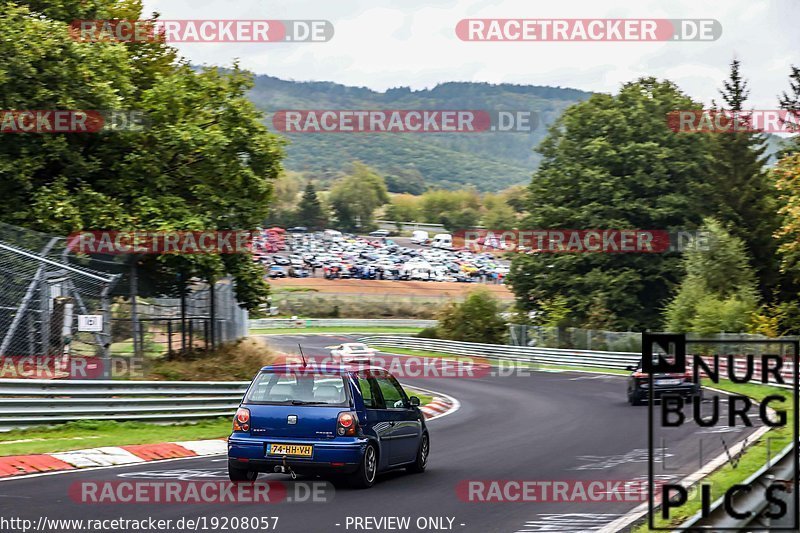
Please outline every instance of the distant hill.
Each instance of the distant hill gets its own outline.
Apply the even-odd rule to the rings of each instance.
[[[588,98],[591,93],[574,89],[556,87],[462,82],[445,83],[430,89],[413,91],[406,87],[380,92],[361,87],[352,87],[329,82],[297,82],[259,75],[250,96],[257,106],[268,113],[268,127],[272,128],[272,113],[279,110],[292,109],[388,109],[470,109],[537,112],[540,120],[538,127],[531,133],[466,133],[435,134],[395,133],[369,134],[327,133],[286,135],[292,143],[287,147],[286,167],[291,170],[312,173],[323,179],[335,176],[353,160],[360,160],[386,174],[393,174],[415,168],[429,186],[455,189],[471,185],[482,191],[496,191],[515,184],[528,183],[540,160],[534,149],[546,134],[547,128],[568,106]]]
[[[379,134],[354,133],[281,134],[290,139],[285,166],[290,170],[309,173],[324,181],[336,177],[354,160],[361,160],[386,175],[401,176],[389,181],[396,186],[411,176],[421,176],[427,186],[455,189],[472,185],[481,191],[497,191],[516,184],[528,184],[541,159],[534,149],[544,137],[550,124],[569,106],[589,98],[592,93],[575,89],[544,86],[463,82],[447,82],[430,89],[415,91],[402,87],[379,92],[363,87],[352,87],[330,82],[300,82],[283,80],[265,75],[257,75],[249,98],[267,114],[267,125],[272,131],[272,113],[281,110],[323,110],[474,109],[536,112],[540,120],[538,127],[531,133],[453,133],[447,134],[385,133]],[[775,135],[768,135],[767,154],[770,166],[776,162],[775,154],[786,146],[786,141]]]

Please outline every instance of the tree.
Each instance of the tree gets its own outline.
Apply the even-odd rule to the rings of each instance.
[[[779,275],[777,255],[777,243],[772,237],[779,224],[775,190],[765,169],[766,138],[763,134],[747,132],[713,133],[712,146],[714,161],[713,171],[714,199],[714,215],[733,234],[744,242],[756,273],[762,295],[768,297],[777,286]],[[724,81],[724,89],[719,92],[725,105],[718,111],[735,113],[746,120],[747,113],[746,104],[749,94],[748,82],[740,75],[740,62],[735,60],[731,63],[729,79]]]
[[[421,173],[415,168],[410,168],[401,170],[393,174],[386,175],[385,180],[388,191],[394,193],[404,193],[418,195],[424,193],[427,188],[425,181]]]
[[[306,226],[312,229],[324,229],[328,224],[328,218],[320,201],[313,183],[310,180],[307,184],[296,213],[296,219],[298,223]]]
[[[779,161],[773,171],[775,186],[779,193],[781,206],[778,212],[782,219],[781,225],[775,233],[780,243],[778,251],[782,270],[797,282],[800,282],[800,152],[784,157]]]
[[[568,306],[568,300],[562,295],[556,295],[553,299],[538,302],[532,322],[535,325],[547,327],[564,327],[569,325],[570,315],[571,311]]]
[[[93,134],[6,135],[0,149],[0,219],[18,225],[60,234],[88,229],[174,231],[183,230],[254,229],[267,217],[272,181],[277,177],[283,155],[282,142],[265,129],[262,115],[247,98],[253,78],[235,64],[229,69],[196,69],[177,59],[175,49],[164,43],[79,42],[72,38],[69,23],[75,19],[141,19],[141,2],[58,0],[50,2],[5,3],[0,16],[0,31],[15,38],[0,41],[0,109],[63,109],[138,110],[148,119],[141,130],[108,130]],[[237,299],[248,308],[255,308],[269,292],[261,271],[254,268],[248,254],[223,256],[199,255],[146,256],[138,267],[154,293],[177,294],[193,276],[211,280],[229,274],[235,278]]]
[[[633,229],[689,230],[698,228],[708,208],[709,188],[706,182],[712,169],[710,142],[708,136],[677,134],[667,129],[666,114],[675,110],[700,109],[700,105],[684,94],[671,82],[644,78],[624,85],[617,95],[596,94],[584,102],[572,106],[557,120],[538,149],[543,156],[543,162],[531,181],[524,203],[526,215],[519,225],[520,229]],[[522,307],[534,310],[538,302],[564,295],[577,323],[586,320],[593,302],[599,297],[615,317],[613,325],[621,329],[656,328],[660,323],[659,311],[667,301],[674,285],[679,279],[679,256],[675,253],[649,254],[616,253],[519,255],[514,258],[508,280]]]
[[[449,217],[458,216],[454,214],[465,210],[478,211],[481,207],[481,200],[480,196],[476,190],[471,188],[452,191],[448,190],[432,190],[427,192],[421,196],[420,209],[423,222],[430,223],[442,223],[443,217]]]
[[[391,203],[385,208],[385,219],[392,220],[398,222],[413,222],[418,220],[420,215],[420,197],[409,195],[411,194],[397,194],[392,196]]]
[[[515,228],[517,223],[517,217],[512,207],[505,203],[499,203],[492,207],[488,208],[482,219],[483,224],[486,228],[496,230],[507,230]]]
[[[383,178],[369,167],[360,162],[354,162],[351,172],[346,176],[335,183],[331,190],[329,201],[341,229],[348,231],[370,231],[374,226],[373,219],[375,210],[390,201]]]
[[[756,277],[750,264],[744,240],[728,233],[719,222],[713,219],[706,219],[703,229],[710,234],[710,249],[692,249],[685,254],[683,265],[686,275],[678,288],[674,298],[667,306],[665,312],[665,326],[667,330],[678,332],[694,332],[705,335],[722,332],[743,332],[747,330],[758,307],[758,294]]]
[[[790,76],[790,92],[784,91],[779,99],[779,103],[781,108],[789,113],[793,118],[793,124],[800,122],[800,68],[792,65]],[[798,139],[795,136],[795,146],[797,146]]]
[[[468,342],[476,342],[496,344],[503,344],[506,333],[506,324],[501,315],[501,311],[498,301],[485,289],[473,290],[462,303],[452,303],[446,306],[439,314],[437,332],[439,338]]]
[[[466,207],[458,211],[450,213],[444,213],[440,216],[439,221],[448,231],[453,232],[473,228],[480,221],[480,214],[478,210],[470,207]]]

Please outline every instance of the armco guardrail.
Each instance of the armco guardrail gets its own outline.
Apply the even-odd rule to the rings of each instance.
[[[374,346],[384,346],[420,350],[444,352],[453,354],[488,358],[501,360],[520,361],[543,364],[622,369],[630,365],[636,365],[641,359],[641,353],[579,350],[527,347],[464,342],[408,337],[391,335],[362,336],[359,340]]]
[[[313,318],[281,319],[267,318],[265,319],[251,319],[249,322],[250,329],[289,328],[320,327],[352,327],[354,330],[360,327],[416,327],[421,328],[432,327],[436,325],[437,321],[433,320],[409,319],[317,319]]]
[[[754,526],[763,531],[780,524],[770,523],[770,519],[762,514],[771,505],[766,495],[767,488],[777,480],[787,480],[796,475],[793,451],[795,447],[793,443],[786,446],[776,457],[772,458],[761,468],[741,484],[751,486],[752,490],[739,492],[733,500],[733,507],[747,516],[732,517],[725,508],[725,498],[721,497],[712,504],[710,511],[706,517],[699,511],[687,521],[680,525],[681,530],[686,531],[692,530],[723,531],[744,531]],[[789,509],[793,506],[790,494],[779,491],[774,493],[773,498],[783,498]],[[780,525],[785,530],[791,529],[791,521],[784,526]]]
[[[57,423],[80,420],[171,420],[175,421],[222,416],[232,416],[250,382],[152,381],[46,380],[22,379],[1,379],[0,384],[0,428],[22,427],[31,425]]]

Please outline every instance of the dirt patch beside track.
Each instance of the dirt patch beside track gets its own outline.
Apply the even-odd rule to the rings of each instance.
[[[460,297],[477,288],[485,288],[497,298],[507,300],[513,299],[513,295],[506,285],[498,284],[461,283],[455,282],[392,281],[388,280],[328,280],[321,278],[281,278],[268,281],[277,290],[291,288],[295,289],[306,288],[321,293],[366,293],[429,296],[439,296]]]

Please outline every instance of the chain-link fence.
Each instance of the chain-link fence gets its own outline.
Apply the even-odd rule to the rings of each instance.
[[[518,346],[528,346],[550,348],[562,348],[586,350],[608,351],[641,352],[641,332],[621,332],[565,327],[551,327],[516,324],[509,324],[509,343]],[[687,339],[706,339],[719,340],[722,344],[718,345],[718,349],[739,353],[754,353],[758,355],[765,353],[782,353],[782,345],[756,344],[748,345],[736,342],[744,340],[760,340],[767,341],[771,338],[761,335],[741,333],[720,332],[715,334],[701,334],[687,333]]]
[[[185,297],[173,298],[162,297],[146,298],[137,298],[135,309],[130,299],[118,299],[114,305],[113,322],[114,340],[111,349],[112,355],[124,355],[132,353],[147,356],[166,356],[198,350],[207,350],[222,343],[234,341],[247,335],[248,313],[237,304],[231,279],[224,279],[213,284],[197,282],[190,286]]]
[[[512,324],[509,327],[509,343],[513,345],[552,348],[566,348],[588,350],[641,352],[641,332],[617,332],[567,327],[552,327]]]
[[[110,336],[110,291],[119,276],[74,266],[48,257],[60,241],[52,237],[37,253],[0,241],[0,353],[4,357],[67,357],[71,354],[87,356],[107,356]]]
[[[48,375],[63,377],[52,371],[54,365],[63,368],[68,357],[161,356],[196,350],[210,350],[222,343],[247,336],[247,313],[236,301],[233,281],[225,278],[211,285],[203,280],[188,280],[185,294],[178,298],[139,296],[136,281],[136,262],[132,256],[102,257],[72,254],[67,247],[67,239],[0,223],[0,361],[10,372],[0,371],[0,377],[22,377],[19,366],[14,361],[36,358],[37,370],[28,377],[38,377],[44,364]]]

